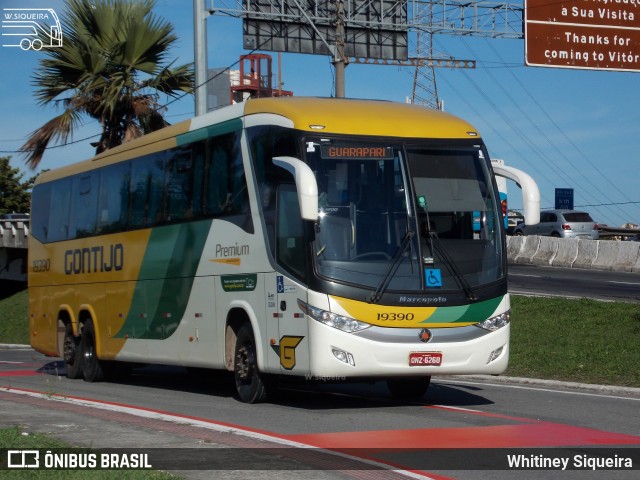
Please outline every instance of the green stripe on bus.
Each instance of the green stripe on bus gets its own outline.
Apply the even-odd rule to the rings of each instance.
[[[449,307],[438,307],[433,314],[423,321],[423,323],[476,323],[487,319],[494,313],[504,297],[502,296],[474,304]]]
[[[188,144],[212,137],[226,134],[232,132],[241,130],[242,126],[242,121],[239,119],[234,119],[223,123],[202,128],[179,135],[176,138],[176,142],[178,146]]]
[[[124,324],[114,337],[118,338],[159,339],[168,338],[177,328],[185,312],[190,295],[193,282],[211,224],[210,220],[156,228],[151,233],[145,253],[129,311]]]

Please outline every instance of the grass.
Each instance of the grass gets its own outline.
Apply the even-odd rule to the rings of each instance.
[[[640,387],[640,304],[634,303],[604,302],[586,299],[575,300],[517,296],[512,298],[511,355],[507,375],[533,378],[552,379],[585,383],[636,387]]]
[[[510,365],[506,373],[512,376],[570,381],[584,383],[640,387],[640,303],[603,302],[586,299],[577,300],[569,299],[512,296],[511,348]],[[0,301],[0,343],[28,344],[28,322],[27,291],[21,291]]]
[[[27,290],[23,290],[0,300],[0,343],[23,344],[29,344],[28,301],[28,297]]]
[[[0,472],[0,478],[47,480],[57,480],[61,479],[80,480],[88,479],[93,480],[177,480],[181,477],[158,471],[112,470],[59,470],[31,469],[29,470],[15,470]],[[25,432],[19,427],[0,429],[0,449],[64,449],[73,448],[73,446],[43,434]],[[80,453],[88,453],[83,448]],[[0,463],[5,460],[3,457]]]

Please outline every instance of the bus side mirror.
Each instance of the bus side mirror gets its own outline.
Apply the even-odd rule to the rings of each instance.
[[[294,176],[302,219],[313,221],[318,221],[318,189],[316,179],[314,173],[308,165],[297,158],[285,156],[273,157],[273,163],[278,166],[288,171]]]
[[[495,174],[515,181],[522,190],[522,196],[524,211],[524,220],[526,225],[537,225],[540,221],[540,194],[538,186],[531,176],[521,170],[502,165],[492,164],[493,169]]]

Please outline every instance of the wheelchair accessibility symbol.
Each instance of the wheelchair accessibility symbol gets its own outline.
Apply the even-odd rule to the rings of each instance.
[[[441,270],[439,269],[425,269],[425,279],[426,287],[442,287],[442,283]]]

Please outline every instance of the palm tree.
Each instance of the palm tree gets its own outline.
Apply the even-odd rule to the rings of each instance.
[[[26,162],[33,170],[38,166],[50,141],[67,142],[84,114],[99,121],[102,127],[101,139],[93,145],[98,153],[168,125],[163,116],[163,109],[158,102],[160,93],[175,97],[181,92],[191,92],[193,88],[193,71],[190,64],[173,68],[166,62],[169,49],[177,39],[171,24],[153,14],[154,0],[68,0],[64,26],[63,47],[46,49],[47,58],[42,60],[34,75],[35,95],[41,105],[55,103],[63,106],[63,112],[33,132],[20,150],[26,157]]]

